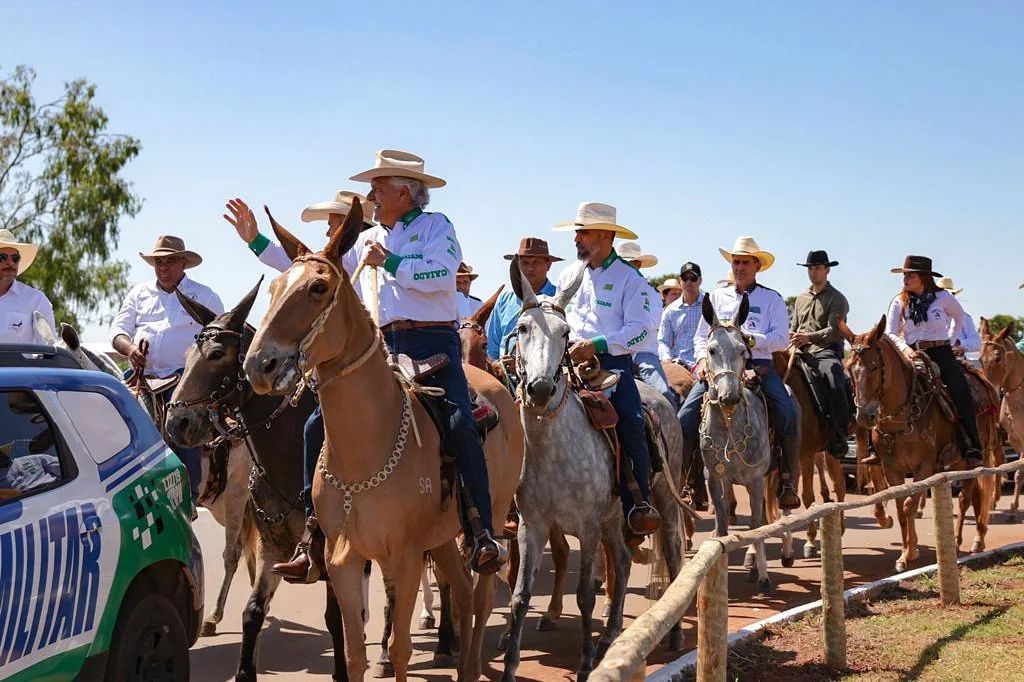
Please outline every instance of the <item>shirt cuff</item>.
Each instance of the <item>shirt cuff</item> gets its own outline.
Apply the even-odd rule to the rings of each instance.
[[[606,354],[608,351],[608,347],[606,339],[604,335],[595,337],[591,340],[595,348],[595,352],[598,354]]]
[[[257,257],[260,256],[270,243],[270,240],[264,235],[257,232],[257,236],[247,245]]]
[[[398,268],[402,261],[402,257],[395,254],[391,254],[387,256],[383,265],[384,269],[393,276],[396,276]]]

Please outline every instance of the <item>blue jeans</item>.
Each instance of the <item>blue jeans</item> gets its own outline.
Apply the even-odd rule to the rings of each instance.
[[[771,360],[760,360],[756,359],[752,361],[755,368],[766,367],[768,372],[760,378],[761,386],[768,399],[769,411],[773,426],[778,435],[796,436],[797,432],[796,409],[781,379],[775,370]],[[704,395],[707,391],[706,381],[695,382],[678,414],[678,418],[685,438],[697,441],[701,407]]]
[[[660,360],[656,354],[651,352],[641,352],[636,354],[635,361],[639,369],[639,375],[642,381],[657,390],[667,399],[675,411],[679,409],[677,394],[670,387]]]
[[[314,512],[312,496],[312,482],[314,477],[319,456],[325,440],[325,434],[323,418],[319,402],[306,421],[304,427],[304,484],[302,495],[305,506],[306,517],[312,516]]]
[[[650,500],[649,478],[650,472],[650,456],[647,446],[641,400],[632,371],[633,358],[629,355],[619,355],[599,354],[597,357],[603,370],[618,371],[620,377],[609,398],[619,418],[616,430],[622,450],[628,461],[622,463],[622,472],[619,483],[619,494],[624,514],[628,515],[635,503],[626,485],[625,467],[630,465],[645,502]]]
[[[469,391],[462,363],[460,338],[452,326],[437,326],[385,333],[385,340],[391,352],[404,354],[414,359],[422,359],[441,352],[448,357],[449,363],[444,368],[422,381],[422,385],[445,388],[445,401],[449,419],[449,442],[456,458],[456,467],[477,509],[483,527],[493,534],[491,502],[486,459],[473,416]]]

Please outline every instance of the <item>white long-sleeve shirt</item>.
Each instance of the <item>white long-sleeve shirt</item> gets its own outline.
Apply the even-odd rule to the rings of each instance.
[[[951,320],[949,329],[951,345],[956,345],[957,341],[965,352],[980,352],[982,344],[981,339],[971,315],[965,311],[961,330],[958,336],[954,336],[954,325]]]
[[[33,318],[33,312],[37,311],[43,314],[53,330],[57,332],[52,305],[46,296],[39,290],[15,280],[7,292],[0,296],[0,343],[21,344],[42,344],[46,342],[36,333]]]
[[[936,293],[935,299],[929,307],[926,321],[916,324],[908,318],[909,312],[904,307],[900,296],[894,297],[890,304],[886,320],[886,333],[902,352],[919,341],[941,341],[959,338],[963,331],[965,312],[954,296],[947,291],[941,290]]]
[[[650,301],[651,315],[651,324],[654,332],[650,334],[632,350],[634,356],[640,353],[649,353],[655,356],[659,356],[659,350],[658,329],[660,325],[663,309],[663,304],[660,296],[656,291],[645,279],[645,282],[650,289],[648,293],[648,297]]]
[[[154,280],[138,284],[130,290],[115,318],[109,336],[111,341],[120,334],[127,335],[136,345],[144,338],[150,343],[147,356],[146,375],[165,377],[184,367],[186,350],[195,342],[195,336],[203,329],[183,308],[174,291],[165,293]],[[177,286],[180,291],[218,315],[225,311],[219,296],[208,287],[192,280],[185,276]]]
[[[649,337],[656,337],[656,327],[652,318],[652,289],[640,273],[619,257],[614,250],[596,269],[585,265],[582,282],[571,306],[567,311],[571,341],[592,340],[598,353],[617,355],[631,354]],[[565,268],[559,278],[559,290],[564,289],[571,281],[577,266]]]
[[[789,344],[789,327],[788,314],[784,300],[778,292],[756,283],[747,293],[749,306],[749,313],[741,328],[746,333],[754,338],[755,346],[752,351],[752,358],[757,360],[771,359],[772,353],[784,350]],[[706,292],[719,320],[723,321],[732,320],[738,310],[744,295],[737,292],[735,285],[729,285]],[[700,360],[706,357],[709,326],[702,316],[694,337],[695,359]]]

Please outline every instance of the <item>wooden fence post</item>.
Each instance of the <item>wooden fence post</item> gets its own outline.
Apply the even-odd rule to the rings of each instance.
[[[844,574],[841,538],[842,534],[841,511],[836,511],[823,518],[821,523],[822,535],[821,551],[822,563],[821,597],[822,601],[822,622],[825,659],[826,665],[836,670],[846,669],[846,644],[844,586]]]
[[[960,598],[959,575],[957,561],[957,548],[955,538],[951,484],[948,480],[937,483],[933,489],[933,506],[940,599],[944,605],[959,604]]]
[[[728,649],[728,554],[723,551],[700,585],[697,596],[698,630],[697,682],[724,682],[726,678]]]

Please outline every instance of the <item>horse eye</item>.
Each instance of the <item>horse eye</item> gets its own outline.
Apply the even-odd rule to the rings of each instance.
[[[516,329],[516,333],[520,335],[524,334],[528,331],[527,330],[525,325],[518,325]]]
[[[716,354],[716,350],[712,348],[708,349],[708,354],[710,355],[714,355]]]
[[[327,293],[327,285],[323,280],[318,280],[311,285],[310,290],[313,294],[320,295]]]
[[[219,349],[215,349],[210,352],[207,359],[214,361],[218,361],[224,357],[224,352]]]

